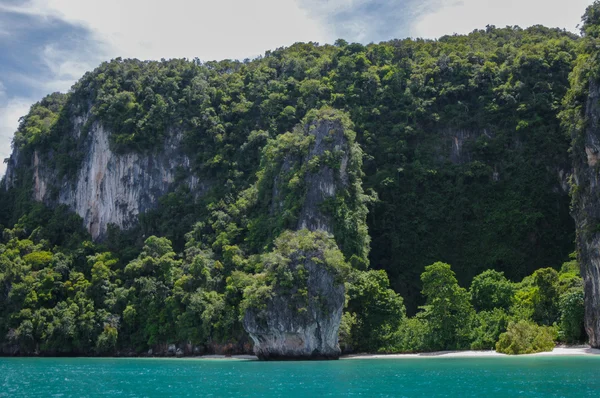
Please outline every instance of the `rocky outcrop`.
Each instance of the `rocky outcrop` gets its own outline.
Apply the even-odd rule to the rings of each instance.
[[[334,234],[338,245],[348,260],[353,257],[367,265],[370,240],[366,223],[367,208],[366,203],[369,199],[362,191],[362,150],[355,141],[355,133],[352,129],[352,124],[347,114],[330,108],[325,108],[318,111],[311,111],[301,124],[296,127],[293,132],[279,136],[266,148],[265,153],[276,155],[269,159],[263,172],[270,180],[266,183],[259,182],[259,197],[270,195],[269,212],[271,225],[284,225],[287,229],[316,231],[321,230]],[[271,241],[282,230],[276,230],[275,236],[270,236]]]
[[[261,301],[261,305],[250,306],[247,310],[243,321],[244,327],[254,342],[254,353],[263,360],[302,359],[337,359],[341,353],[338,342],[338,332],[345,300],[345,291],[341,267],[332,261],[332,253],[337,253],[343,264],[343,258],[331,236],[321,231],[313,234],[306,230],[295,232],[286,232],[277,240],[275,252],[264,256],[266,272],[258,276],[255,288],[256,296],[246,298],[256,303],[257,299]],[[275,281],[270,284],[261,284],[264,278]],[[270,292],[265,299],[258,294],[266,291]],[[281,272],[283,266],[286,270],[283,278]],[[310,248],[299,242],[308,242]]]
[[[331,210],[331,201],[351,197],[357,199],[342,203],[340,211],[355,212],[359,215],[353,218],[361,220],[362,210],[360,181],[353,180],[360,172],[359,150],[353,147],[354,134],[349,128],[350,124],[343,113],[329,109],[319,111],[315,117],[296,128],[297,142],[305,142],[301,137],[310,138],[310,144],[302,154],[292,147],[280,163],[280,170],[274,174],[271,215],[286,214],[285,204],[290,202],[283,199],[289,192],[290,178],[302,177],[302,197],[297,198],[297,203],[301,203],[296,224],[296,233],[286,232],[276,240],[276,251],[264,258],[267,279],[277,281],[261,285],[263,289],[270,289],[271,294],[261,308],[251,307],[245,312],[244,327],[254,341],[255,354],[262,359],[335,359],[339,357],[338,331],[345,300],[343,279],[339,279],[339,267],[327,264],[326,250],[334,250],[344,262],[343,257],[331,235],[336,232],[336,239],[347,231],[336,227],[335,213]],[[289,249],[311,231],[316,231],[308,240],[317,242],[317,246],[308,251],[304,248]],[[356,232],[361,229],[357,226],[353,232],[346,233],[367,248],[364,252],[368,252],[368,241]],[[280,285],[277,278],[283,267],[293,278],[293,283],[288,282]],[[270,256],[288,259],[284,264],[272,264]]]
[[[179,170],[187,171],[190,167],[190,160],[183,152],[181,146],[182,136],[175,131],[171,131],[164,144],[156,153],[145,153],[133,152],[122,154],[113,153],[109,145],[110,132],[98,123],[93,123],[88,133],[83,135],[81,131],[86,120],[81,118],[74,122],[74,127],[72,132],[79,142],[85,155],[76,177],[72,179],[58,179],[57,170],[45,166],[44,158],[52,154],[35,152],[31,161],[33,172],[33,196],[35,200],[49,205],[65,204],[83,218],[84,224],[94,239],[102,238],[106,233],[108,224],[114,224],[123,229],[131,227],[137,220],[137,216],[147,210],[157,206],[159,197],[170,191]],[[16,149],[9,160],[5,181],[6,189],[14,185],[14,171],[24,160]],[[185,181],[193,192],[200,193],[207,188],[199,179],[188,172]]]
[[[591,347],[600,347],[600,176],[597,162],[600,156],[600,87],[597,82],[591,81],[585,113],[587,124],[582,133],[575,136],[573,141],[574,167],[572,195],[572,214],[575,220],[577,233],[577,247],[582,276],[584,280],[585,306],[585,327]]]
[[[337,359],[341,353],[338,342],[338,332],[344,305],[344,284],[340,281],[336,281],[333,275],[322,265],[311,260],[308,260],[289,265],[294,268],[300,266],[308,273],[308,278],[306,283],[308,304],[305,308],[290,304],[294,301],[289,294],[278,291],[268,303],[264,312],[251,309],[246,312],[244,319],[244,327],[254,342],[254,352],[260,359],[267,360],[296,359]]]
[[[298,220],[297,229],[305,228],[312,231],[321,230],[333,232],[331,215],[327,214],[321,209],[321,205],[326,199],[335,197],[337,193],[347,188],[348,182],[347,168],[349,159],[350,147],[344,128],[338,120],[318,120],[308,125],[307,130],[314,138],[314,142],[304,160],[307,163],[316,158],[320,160],[318,170],[310,170],[305,177],[306,192]],[[327,164],[325,156],[337,157],[335,168]]]

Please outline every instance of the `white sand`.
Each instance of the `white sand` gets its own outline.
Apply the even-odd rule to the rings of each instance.
[[[409,354],[359,354],[345,355],[339,358],[343,360],[362,359],[383,359],[406,358],[469,358],[492,357],[511,357],[491,350],[486,351],[442,351],[421,353]],[[530,354],[518,355],[521,356],[571,356],[594,355],[600,355],[600,349],[594,349],[587,346],[577,346],[575,347],[556,347],[550,352],[545,352]],[[220,355],[202,355],[204,356],[184,357],[181,359],[217,359],[250,360],[257,360],[258,358],[253,355],[234,355],[230,356]]]
[[[343,359],[377,359],[410,358],[427,358],[452,357],[461,358],[484,357],[506,357],[508,355],[489,350],[490,351],[443,351],[412,354],[361,354],[347,355],[340,358]],[[532,354],[525,354],[519,356],[563,356],[568,355],[572,356],[589,355],[600,355],[600,349],[594,349],[587,346],[579,347],[556,347],[552,352],[544,352]]]

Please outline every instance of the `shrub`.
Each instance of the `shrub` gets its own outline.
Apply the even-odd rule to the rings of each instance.
[[[582,288],[573,288],[560,296],[559,304],[560,312],[559,334],[560,340],[569,343],[574,343],[583,341],[586,335],[584,328],[584,293]]]
[[[97,340],[96,347],[96,351],[100,354],[107,354],[111,353],[115,349],[118,337],[118,332],[116,328],[109,325],[105,325],[103,332],[99,336]]]
[[[501,334],[496,345],[496,351],[510,355],[527,354],[546,351],[551,351],[555,346],[554,342],[557,337],[557,332],[555,327],[540,326],[531,322],[521,320],[516,323],[512,322],[509,324],[506,332]]]
[[[509,322],[508,314],[502,310],[497,308],[491,311],[482,311],[477,314],[475,323],[476,325],[472,332],[472,338],[471,349],[482,350],[494,349],[501,333],[505,332]]]
[[[428,322],[421,317],[417,316],[412,318],[405,318],[401,324],[397,332],[393,334],[391,341],[391,345],[384,350],[379,350],[381,351],[403,353],[426,351],[430,349],[426,345],[426,338],[430,332]]]

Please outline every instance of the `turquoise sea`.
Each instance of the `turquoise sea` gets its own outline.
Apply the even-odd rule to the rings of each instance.
[[[0,358],[0,397],[194,397],[217,396],[304,397],[316,396],[461,397],[600,397],[600,357],[575,357],[425,358],[390,359],[368,359],[306,362],[266,362],[239,360],[71,358]]]

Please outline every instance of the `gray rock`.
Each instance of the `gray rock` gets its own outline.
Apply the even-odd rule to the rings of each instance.
[[[338,332],[345,300],[343,282],[337,279],[334,272],[321,262],[314,262],[313,258],[322,258],[322,253],[310,252],[288,263],[291,273],[299,266],[303,266],[307,276],[305,289],[308,293],[308,303],[299,304],[292,291],[278,288],[262,310],[250,309],[244,314],[244,327],[254,342],[254,352],[261,359],[337,359],[340,355]],[[283,196],[293,165],[300,165],[308,170],[304,176],[304,195],[296,224],[296,230],[323,231],[329,233],[352,234],[356,231],[335,231],[331,212],[324,209],[324,203],[354,189],[350,195],[361,196],[360,181],[350,181],[350,172],[360,175],[358,158],[360,150],[352,140],[354,133],[347,130],[341,111],[319,111],[319,116],[294,130],[296,134],[311,135],[315,138],[305,154],[299,154],[294,148],[283,160],[273,182],[273,189],[270,213],[274,215],[285,212]],[[338,240],[336,245],[343,247],[343,241]],[[367,235],[364,246],[369,247]],[[302,287],[297,285],[292,290]],[[357,235],[356,240],[363,239]]]
[[[177,350],[176,345],[174,344],[169,344],[167,348],[167,354],[170,355],[175,355]]]
[[[184,356],[184,352],[181,348],[177,348],[176,352],[176,356],[178,357],[182,357]]]
[[[591,347],[600,347],[600,204],[600,176],[598,172],[600,153],[600,86],[595,82],[591,80],[585,113],[587,123],[583,137],[574,137],[573,157],[574,161],[573,180],[574,186],[572,192],[573,199],[572,214],[575,221],[577,233],[576,240],[581,271],[584,281],[585,303],[585,327]]]
[[[111,151],[109,144],[110,132],[100,124],[95,122],[87,135],[81,133],[83,126],[86,122],[86,118],[78,118],[74,123],[71,133],[76,139],[81,151],[86,154],[74,179],[59,179],[56,170],[45,167],[44,158],[53,156],[51,150],[43,153],[35,151],[31,159],[26,159],[15,149],[8,161],[4,187],[9,188],[16,184],[16,169],[31,164],[33,168],[33,198],[48,205],[65,204],[83,218],[85,226],[95,240],[100,239],[106,234],[108,224],[114,224],[125,230],[137,223],[137,215],[157,206],[159,197],[168,192],[172,187],[177,169],[190,169],[190,159],[183,153],[181,133],[171,129],[163,146],[155,153],[142,153],[132,152],[121,154]],[[206,190],[207,184],[203,183],[191,173],[184,182],[199,196]]]
[[[277,292],[269,302],[265,311],[251,309],[246,312],[243,323],[246,330],[254,342],[254,351],[256,356],[263,360],[296,359],[338,359],[340,352],[338,341],[338,332],[344,305],[345,296],[344,284],[336,280],[330,271],[322,264],[314,263],[308,255],[306,260],[303,264],[308,274],[307,282],[308,294],[308,306],[304,311],[300,311],[288,294]],[[292,268],[298,264],[291,264]]]
[[[349,157],[349,144],[344,134],[344,130],[338,121],[320,120],[315,123],[310,130],[315,139],[306,160],[307,161],[315,157],[321,157],[327,151],[341,154],[339,170],[335,170],[328,166],[322,164],[316,172],[308,173],[305,182],[307,188],[302,209],[300,213],[297,225],[297,229],[305,228],[312,231],[321,230],[333,233],[332,217],[321,210],[321,205],[326,199],[335,197],[339,190],[348,184],[347,168]]]

